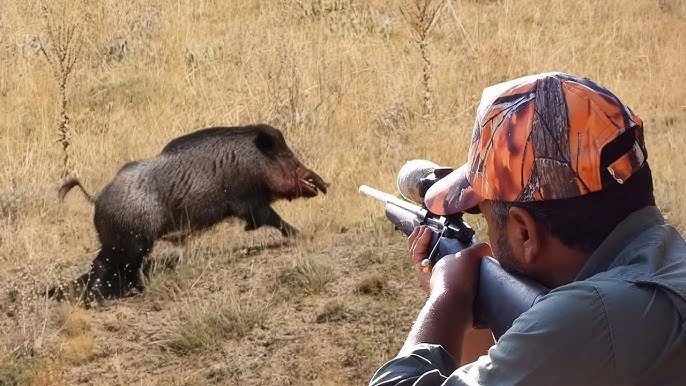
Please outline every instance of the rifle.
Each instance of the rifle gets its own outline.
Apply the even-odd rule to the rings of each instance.
[[[474,327],[479,329],[490,328],[496,341],[510,328],[517,317],[530,308],[544,295],[551,290],[541,284],[520,275],[505,271],[493,257],[484,257],[481,262],[479,284],[474,305]],[[409,236],[417,225],[426,225],[432,232],[430,251],[428,258],[432,267],[441,258],[447,255],[456,253],[476,243],[475,231],[462,219],[462,213],[448,216],[441,216],[431,213],[425,208],[365,185],[361,185],[359,191],[386,203],[385,210],[386,217],[395,225],[396,229]]]

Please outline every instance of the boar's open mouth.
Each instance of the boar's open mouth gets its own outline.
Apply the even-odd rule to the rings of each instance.
[[[312,194],[317,195],[319,190],[326,194],[326,187],[321,187],[317,185],[313,179],[304,179],[304,178],[300,180],[303,190],[307,191]]]
[[[322,178],[315,173],[310,171],[304,176],[305,177],[300,178],[301,187],[306,195],[316,196],[319,190],[320,191],[325,194],[327,193],[327,189],[329,184],[325,183]]]

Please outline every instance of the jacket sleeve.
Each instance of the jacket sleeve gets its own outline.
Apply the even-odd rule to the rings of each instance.
[[[415,346],[411,353],[405,356],[399,356],[390,361],[380,368],[374,375],[369,386],[412,385],[438,385],[444,382],[457,368],[453,358],[442,346],[432,344],[422,343]]]
[[[439,345],[420,344],[407,356],[394,358],[378,370],[370,381],[370,385],[419,385],[467,385],[471,386],[482,385],[610,385],[616,383],[614,358],[610,328],[605,308],[597,290],[591,286],[577,286],[560,291],[554,291],[547,295],[537,304],[518,318],[508,332],[477,361],[456,369],[452,356]]]

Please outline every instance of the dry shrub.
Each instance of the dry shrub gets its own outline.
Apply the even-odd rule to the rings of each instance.
[[[315,259],[311,258],[301,258],[295,260],[290,267],[283,268],[277,278],[277,291],[283,293],[291,295],[299,293],[310,295],[316,294],[321,292],[325,289],[326,285],[336,278],[330,266]]]
[[[91,324],[90,317],[87,312],[87,311],[82,308],[67,304],[64,304],[59,306],[54,322],[58,327],[58,331],[63,335],[67,337],[75,337],[89,333],[91,330]]]
[[[361,278],[355,290],[358,293],[371,296],[377,298],[394,298],[397,294],[389,284],[387,275],[376,273],[365,276]]]
[[[340,299],[328,301],[317,315],[315,319],[315,323],[329,323],[342,321],[346,321],[348,322],[357,320],[359,315],[357,311],[353,309]]]
[[[68,363],[74,365],[80,365],[88,362],[94,358],[96,354],[96,346],[95,341],[91,333],[84,334],[67,338],[63,344],[62,342],[61,354],[61,358]]]

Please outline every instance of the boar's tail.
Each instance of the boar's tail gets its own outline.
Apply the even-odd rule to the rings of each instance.
[[[94,197],[84,188],[80,182],[77,177],[70,177],[62,184],[59,190],[59,195],[60,201],[63,201],[66,195],[73,187],[78,186],[84,195],[92,205],[95,201]]]

